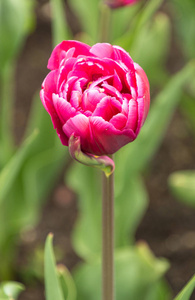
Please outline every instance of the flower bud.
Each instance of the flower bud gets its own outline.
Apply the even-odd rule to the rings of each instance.
[[[80,148],[83,153],[91,154],[97,156],[113,154],[126,144],[135,140],[143,125],[148,113],[150,102],[150,96],[148,79],[142,68],[134,62],[127,52],[120,47],[105,43],[98,43],[91,47],[83,43],[76,41],[64,41],[56,46],[52,53],[48,63],[48,67],[51,71],[44,80],[40,94],[41,99],[45,108],[50,115],[55,129],[63,145],[68,146],[71,136],[79,137]]]

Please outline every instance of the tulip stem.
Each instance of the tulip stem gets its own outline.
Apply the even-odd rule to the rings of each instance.
[[[114,300],[114,173],[107,177],[103,173],[102,188],[102,300]]]

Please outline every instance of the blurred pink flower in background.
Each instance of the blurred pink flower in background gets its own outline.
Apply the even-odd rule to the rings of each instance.
[[[114,153],[126,144],[133,141],[137,136],[147,116],[150,103],[149,83],[146,75],[142,68],[134,62],[127,52],[118,46],[113,46],[107,43],[98,43],[91,47],[83,43],[76,41],[64,41],[56,46],[52,53],[48,63],[48,67],[51,71],[44,80],[40,94],[43,105],[51,117],[53,124],[56,129],[61,141],[63,145],[68,146],[69,140],[72,134],[80,138],[82,152],[98,155],[109,154]]]
[[[105,0],[105,5],[106,3],[109,7],[114,8],[116,8],[129,5],[132,5],[138,2],[140,0]]]

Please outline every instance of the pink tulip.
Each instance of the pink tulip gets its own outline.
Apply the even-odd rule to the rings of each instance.
[[[106,4],[112,8],[116,8],[129,5],[132,5],[138,2],[140,0],[105,0],[105,4]]]
[[[79,138],[82,152],[96,155],[113,154],[123,146],[135,139],[144,123],[148,113],[150,102],[149,83],[146,75],[142,68],[132,60],[128,53],[120,47],[111,45],[107,43],[98,43],[91,47],[83,43],[76,41],[64,41],[56,46],[52,53],[48,63],[48,67],[51,71],[44,80],[40,94],[41,99],[45,108],[50,115],[55,128],[63,145],[68,146],[69,138],[73,135]]]

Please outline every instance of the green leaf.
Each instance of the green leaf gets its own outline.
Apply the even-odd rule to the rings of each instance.
[[[167,270],[169,264],[164,260],[155,258],[145,243],[140,243],[134,247],[121,248],[115,252],[115,272],[116,294],[116,299],[119,300],[123,299],[144,300],[148,300],[148,295],[151,295],[151,290],[155,288],[161,282],[161,278]],[[77,288],[79,300],[97,300],[101,299],[101,260],[100,258],[90,263],[82,264],[75,269],[74,276]],[[156,300],[159,293],[156,288],[156,294],[149,300]],[[168,300],[170,299],[167,292],[167,297],[162,300]]]
[[[125,34],[125,33],[127,30],[132,24],[131,24],[135,17],[138,12],[139,14],[138,10],[140,7],[139,3],[138,3],[135,5],[122,7],[119,9],[113,9],[111,12],[111,24],[110,28],[111,32],[111,42],[115,41]]]
[[[16,300],[21,292],[24,290],[24,286],[22,284],[15,282],[11,282],[6,281],[8,282],[1,282],[0,285],[0,300]]]
[[[7,187],[1,184],[0,189],[4,195],[0,211],[0,255],[5,259],[1,262],[0,275],[4,278],[10,278],[10,273],[12,272],[14,255],[14,250],[17,244],[16,239],[21,231],[29,230],[29,227],[35,226],[41,215],[41,208],[49,193],[59,178],[59,174],[65,166],[69,155],[67,147],[62,146],[58,137],[55,131],[52,127],[52,123],[49,116],[43,107],[40,100],[36,96],[33,101],[30,117],[25,136],[29,136],[31,132],[39,130],[39,134],[32,141],[29,145],[23,158],[20,158],[24,150],[23,148],[24,144],[21,145],[16,154],[15,160],[16,166],[10,163],[9,171],[5,178]],[[2,177],[0,174],[0,181]]]
[[[86,259],[87,260],[91,260],[99,254],[101,250],[101,172],[95,169],[78,163],[74,163],[69,171],[67,175],[67,182],[70,187],[79,195],[79,206],[80,216],[77,221],[75,227],[73,234],[73,240],[74,248],[78,255]]]
[[[173,15],[173,19],[175,23],[175,28],[177,31],[177,37],[182,49],[183,49],[185,55],[189,58],[194,58],[195,56],[195,21],[194,14],[195,16],[195,4],[194,0],[172,0],[171,3],[171,10]]]
[[[0,205],[2,201],[4,199],[11,188],[14,181],[17,177],[20,170],[21,166],[23,163],[33,142],[36,137],[38,132],[34,131],[31,136],[27,139],[25,141],[23,144],[14,155],[3,169],[1,170],[0,175]]]
[[[134,241],[135,232],[140,221],[148,205],[148,196],[143,183],[139,176],[129,176],[128,171],[125,173],[120,173],[120,170],[117,170],[117,167],[120,162],[118,161],[116,162],[115,183],[115,189],[116,193],[115,200],[115,247],[120,248],[128,245]],[[119,177],[122,177],[123,181],[123,185],[122,189],[118,180]],[[120,157],[121,161],[124,158]]]
[[[162,3],[163,0],[149,0],[151,1],[147,1],[147,2],[141,11],[140,11],[135,20],[133,26],[131,26],[127,32],[118,39],[115,42],[115,44],[119,45],[127,50],[131,52],[132,45],[133,45],[142,29],[152,17],[154,13],[155,13]]]
[[[9,87],[11,87],[13,83],[13,77],[14,69],[13,65],[9,66],[3,70],[2,74],[0,74],[0,100],[1,98],[0,107],[0,150],[1,148],[0,157],[0,168],[2,168],[9,160],[13,154],[15,149],[14,145],[13,134],[12,126],[13,104],[13,89]]]
[[[168,76],[165,68],[165,64],[169,49],[170,45],[170,23],[169,19],[166,15],[162,13],[158,13],[153,17],[151,21],[146,24],[140,31],[131,49],[130,55],[132,56],[133,60],[137,62],[143,68],[147,75],[149,80],[153,85],[158,83],[158,86],[162,86]],[[155,75],[158,74],[158,76]]]
[[[97,42],[99,25],[99,9],[100,1],[98,0],[92,0],[94,1],[88,0],[69,0],[69,4],[73,9],[78,17],[81,23],[82,27],[81,31],[83,31],[87,33],[91,38],[93,42]]]
[[[185,204],[187,204],[194,208],[195,208],[195,171],[191,170],[187,170],[185,171],[180,171],[172,173],[169,177],[169,185],[173,194],[181,201]]]
[[[23,42],[25,37],[29,31],[32,27],[33,17],[34,1],[26,0],[0,0],[0,38],[1,42],[0,53],[0,72],[2,72],[7,63],[11,63],[11,62],[16,56]]]
[[[177,296],[177,297],[173,299],[175,300],[190,300],[190,297],[195,288],[195,274],[192,278],[183,289]]]
[[[57,266],[59,277],[59,278],[61,285],[64,297],[64,299],[69,300],[76,300],[77,298],[77,293],[75,284],[71,275],[68,269],[63,265],[59,265]]]
[[[168,285],[166,281],[162,279],[151,288],[150,288],[145,300],[168,300],[172,299],[171,294],[171,289]]]
[[[61,42],[61,41],[70,39],[71,38],[70,31],[68,27],[66,19],[65,8],[62,0],[50,0],[51,4],[52,16],[52,32],[53,42],[53,46],[55,46]]]
[[[193,90],[191,91],[192,95],[185,93],[183,97],[184,98],[180,106],[182,111],[186,118],[186,121],[189,122],[189,127],[190,125],[193,130],[193,131],[195,135],[195,117],[194,119],[195,114],[195,89],[194,89],[195,85],[195,81],[193,78],[192,80],[193,88],[194,90]],[[192,86],[188,87],[188,92],[191,87]]]
[[[45,269],[45,284],[46,300],[52,300],[56,299],[61,300],[66,300],[63,296],[62,290],[61,288],[57,270],[56,267],[55,259],[52,245],[53,235],[49,234],[46,241],[45,248],[45,255],[44,259]]]

